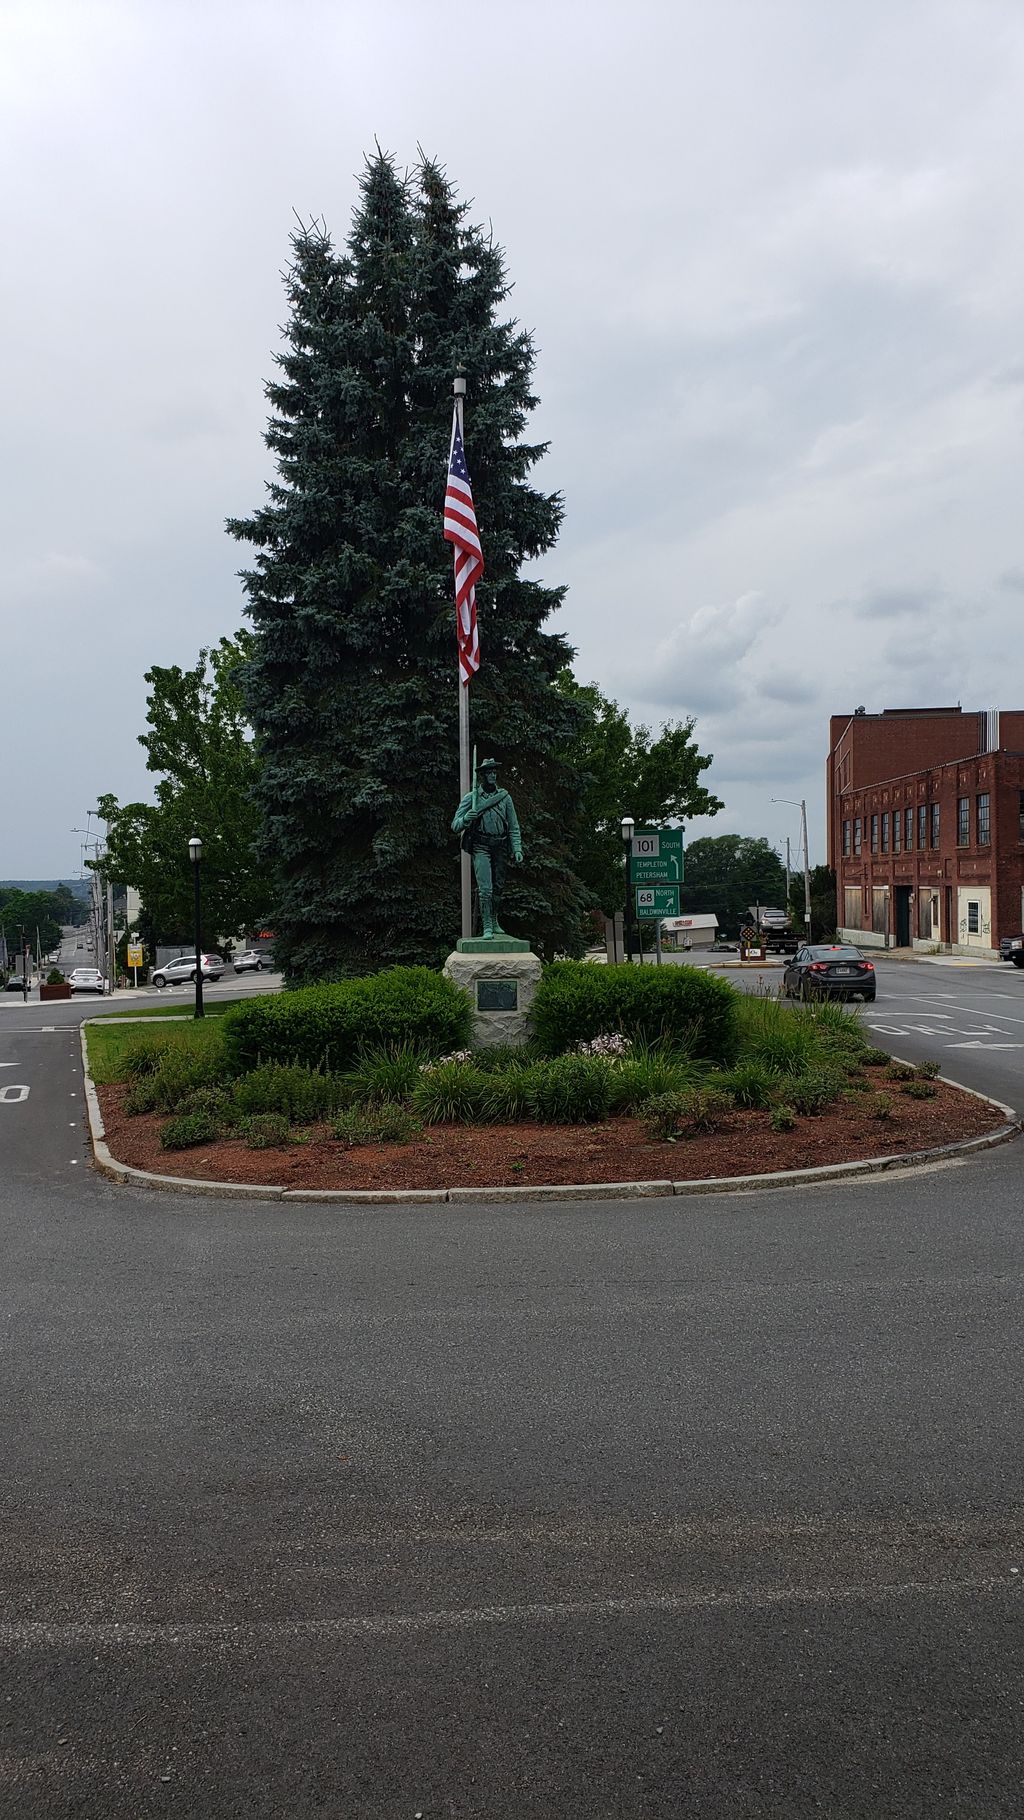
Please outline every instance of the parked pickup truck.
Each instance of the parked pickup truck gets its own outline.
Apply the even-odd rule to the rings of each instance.
[[[796,954],[799,944],[798,936],[793,928],[791,917],[785,910],[762,905],[749,907],[750,924],[755,927],[769,953]]]

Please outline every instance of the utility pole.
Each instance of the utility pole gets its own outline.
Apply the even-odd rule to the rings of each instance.
[[[786,836],[786,858],[785,862],[786,880],[786,896],[785,905],[787,913],[789,915],[790,904],[791,876],[790,837]]]
[[[780,799],[772,798],[772,803],[781,803],[800,808],[802,834],[805,908],[804,913],[804,921],[805,925],[804,940],[809,943],[811,936],[811,899],[806,808],[806,800],[802,799],[798,802],[793,799]]]

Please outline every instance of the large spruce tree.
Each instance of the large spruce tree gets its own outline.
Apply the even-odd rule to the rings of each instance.
[[[529,476],[544,447],[524,442],[533,358],[531,338],[505,317],[509,288],[502,253],[468,219],[439,166],[425,160],[407,182],[382,153],[368,161],[346,253],[338,254],[320,223],[294,235],[286,345],[267,393],[273,412],[266,436],[279,473],[260,512],[228,524],[232,534],[257,546],[256,566],[243,577],[256,636],[245,684],[260,752],[262,808],[270,864],[277,881],[278,953],[291,979],[330,978],[402,961],[440,962],[458,934],[458,846],[448,829],[458,795],[456,664],[451,552],[440,536],[453,372],[461,366],[469,378],[466,442],[487,568],[477,593],[483,663],[470,692],[475,741],[498,759],[519,808],[528,860],[508,892],[508,925],[546,952],[578,948],[592,899],[571,861],[580,837],[577,783],[560,754],[571,750],[580,708],[553,686],[572,654],[564,639],[544,628],[563,592],[522,576],[523,564],[553,547],[561,519],[561,499],[530,487]]]

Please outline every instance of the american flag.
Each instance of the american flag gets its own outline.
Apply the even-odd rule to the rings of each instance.
[[[466,686],[480,667],[480,655],[474,586],[484,571],[484,566],[477,523],[459,423],[457,408],[454,421],[448,478],[444,509],[444,538],[454,545],[455,597],[460,680]]]

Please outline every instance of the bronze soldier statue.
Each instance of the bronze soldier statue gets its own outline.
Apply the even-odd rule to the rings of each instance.
[[[505,935],[498,918],[509,859],[519,864],[523,857],[520,827],[509,791],[497,787],[497,762],[486,758],[475,771],[473,789],[462,798],[452,824],[453,831],[461,835],[462,850],[471,854],[479,899],[483,938]]]

